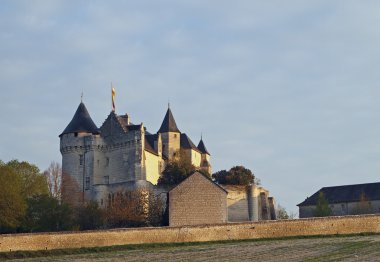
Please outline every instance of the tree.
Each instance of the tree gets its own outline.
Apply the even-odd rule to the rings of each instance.
[[[352,213],[355,214],[359,215],[360,214],[369,214],[374,213],[374,211],[370,203],[370,201],[366,196],[364,192],[362,192],[359,198],[359,202],[357,203],[356,207],[353,211]]]
[[[105,226],[105,211],[100,208],[97,202],[93,201],[89,201],[86,205],[76,208],[76,221],[79,226],[80,230],[86,230],[99,229]]]
[[[217,172],[216,171],[213,175],[212,173],[212,178],[214,178],[217,183],[222,184],[228,184],[227,179],[228,174],[229,176],[229,172],[225,170],[221,170]]]
[[[73,224],[73,220],[72,211],[68,205],[64,204],[60,204],[58,200],[50,195],[45,194],[43,195],[36,195],[28,199],[28,207],[27,212],[23,226],[23,230],[30,232],[36,232],[59,231],[68,230],[72,228]]]
[[[114,194],[105,213],[107,227],[113,228],[116,227],[126,227],[149,226],[156,226],[161,225],[164,210],[162,201],[160,197],[155,195],[153,190],[142,188],[133,191],[121,192]]]
[[[319,194],[316,207],[314,211],[314,216],[317,217],[321,217],[330,216],[332,212],[331,207],[330,209],[328,201],[325,197],[324,193],[321,191]]]
[[[7,232],[14,231],[21,223],[23,217],[24,217],[26,209],[26,202],[22,194],[22,181],[21,176],[15,173],[13,169],[7,166],[2,163],[0,166],[0,232]]]
[[[61,193],[62,175],[62,171],[61,167],[59,163],[53,161],[48,168],[44,171],[44,175],[46,178],[49,191],[50,195],[55,198],[59,200],[61,199]]]
[[[48,194],[48,188],[46,180],[44,176],[40,174],[40,171],[38,167],[25,161],[20,162],[17,160],[12,160],[5,164],[17,174],[20,175],[21,179],[22,193],[25,198],[29,198],[35,195]]]
[[[176,157],[166,165],[164,170],[161,175],[158,181],[158,185],[167,185],[171,186],[176,185],[180,183],[196,171],[196,169],[192,164],[190,158],[186,153],[184,150],[180,150],[176,153]]]
[[[279,205],[277,207],[276,213],[277,213],[276,215],[277,219],[281,220],[284,219],[289,219],[289,216],[286,210],[283,206]]]
[[[232,167],[229,171],[223,170],[217,172],[212,175],[216,182],[220,184],[237,185],[249,185],[255,182],[255,177],[251,170],[248,169],[242,166],[234,166],[236,167]]]
[[[180,183],[193,173],[195,172],[195,168],[193,166],[181,165],[180,163],[176,162],[172,161],[174,162],[169,162],[166,166],[160,177],[158,181],[158,185],[176,185]]]

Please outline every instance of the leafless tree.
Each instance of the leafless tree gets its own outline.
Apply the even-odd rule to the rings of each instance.
[[[125,227],[148,226],[157,226],[161,224],[164,208],[164,204],[160,197],[156,195],[151,189],[141,189],[143,188],[131,191],[123,192],[121,191],[110,195],[109,203],[105,212],[107,224],[108,227]]]
[[[46,178],[49,190],[51,196],[59,200],[61,200],[61,196],[62,190],[61,192],[62,176],[62,169],[60,164],[56,162],[52,161],[50,165],[47,170],[43,171]]]

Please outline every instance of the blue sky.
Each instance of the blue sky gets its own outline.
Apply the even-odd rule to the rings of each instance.
[[[100,126],[111,110],[110,81],[114,83],[116,90],[116,111],[120,114],[128,112],[134,123],[143,122],[150,132],[157,132],[166,111],[169,100],[179,128],[198,143],[201,132],[212,157],[213,171],[228,169],[235,165],[243,165],[251,169],[281,205],[292,211],[297,212],[297,205],[321,187],[356,183],[379,182],[380,158],[380,62],[380,1],[134,1],[3,1],[0,6],[0,86],[1,90],[0,117],[0,159],[7,161],[14,158],[35,163],[43,170],[53,161],[61,161],[58,136],[70,121],[80,101],[80,94],[84,91],[84,101],[95,123]]]

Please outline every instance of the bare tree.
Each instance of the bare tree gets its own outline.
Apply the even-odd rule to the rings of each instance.
[[[60,164],[56,162],[52,161],[50,165],[47,170],[43,171],[46,178],[49,190],[51,196],[59,200],[61,200],[62,193],[61,189],[62,179],[62,169]]]
[[[108,227],[125,227],[148,226],[159,226],[162,222],[164,208],[164,204],[161,198],[154,193],[153,190],[140,188],[132,191],[122,192],[122,191],[112,194],[110,194],[108,207],[105,211],[105,214]]]

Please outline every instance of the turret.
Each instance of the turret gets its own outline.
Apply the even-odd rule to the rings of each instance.
[[[210,158],[210,154],[207,150],[203,141],[203,140],[202,136],[201,139],[197,147],[201,152],[201,168],[206,171],[210,174],[211,174],[212,170],[211,171]]]
[[[179,151],[180,147],[180,137],[181,133],[178,128],[170,108],[169,106],[165,116],[160,128],[157,133],[161,134],[162,144],[162,152],[164,156],[168,158],[168,160],[172,160],[176,155]]]
[[[64,192],[62,192],[63,201],[76,205],[84,202],[86,198],[90,193],[90,185],[92,184],[93,158],[92,153],[90,149],[93,145],[94,141],[99,135],[99,131],[90,116],[86,107],[82,101],[78,107],[72,119],[68,125],[60,135],[60,149],[62,156],[62,172],[63,176],[62,181]]]

